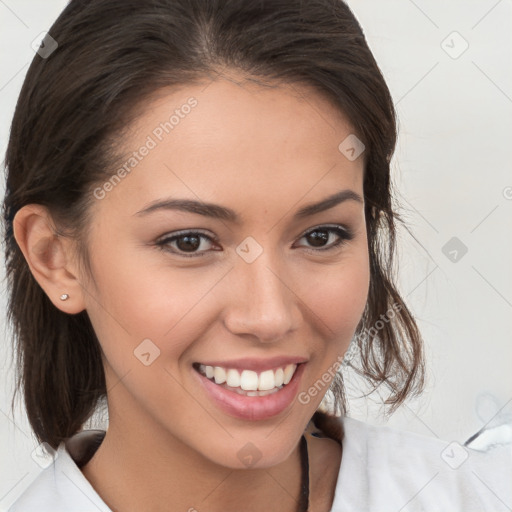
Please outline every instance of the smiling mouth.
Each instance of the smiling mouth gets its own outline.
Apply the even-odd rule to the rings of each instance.
[[[246,396],[266,396],[277,392],[284,388],[291,380],[298,366],[297,364],[290,364],[261,372],[246,369],[242,370],[217,366],[210,366],[199,363],[194,363],[193,366],[196,371],[214,383],[230,391]]]

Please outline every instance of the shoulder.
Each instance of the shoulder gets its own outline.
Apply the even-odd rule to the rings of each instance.
[[[508,446],[486,453],[482,453],[455,442],[446,441],[386,426],[375,426],[349,417],[337,418],[341,430],[340,439],[344,448],[336,486],[332,512],[342,512],[366,510],[380,512],[391,510],[416,511],[456,511],[473,512],[509,510],[512,499],[510,484],[512,480],[512,447]]]
[[[83,432],[60,444],[58,448],[53,454],[53,460],[50,465],[43,470],[39,474],[6,511],[9,512],[54,512],[58,510],[65,510],[69,512],[89,512],[93,509],[102,512],[111,512],[79,469],[79,465],[84,458],[89,455],[94,448],[98,446],[102,438],[102,431],[91,430]]]

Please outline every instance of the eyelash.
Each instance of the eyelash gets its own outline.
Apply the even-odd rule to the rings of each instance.
[[[329,233],[334,233],[339,236],[339,240],[326,247],[314,249],[306,249],[306,252],[314,254],[320,252],[328,252],[337,248],[343,245],[354,238],[353,232],[349,229],[345,227],[334,225],[336,226],[318,226],[309,230],[302,234],[299,240],[317,231],[325,231]],[[186,258],[203,257],[208,251],[189,253],[179,252],[172,250],[168,247],[170,243],[182,237],[189,235],[198,235],[203,238],[207,239],[212,242],[217,242],[216,237],[211,237],[199,231],[181,231],[174,235],[158,241],[154,244],[160,249]]]

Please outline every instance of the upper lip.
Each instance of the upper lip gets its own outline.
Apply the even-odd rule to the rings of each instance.
[[[276,357],[264,359],[252,358],[241,358],[228,361],[202,361],[198,364],[215,367],[216,366],[222,367],[227,369],[250,370],[257,372],[283,367],[289,364],[298,364],[306,362],[308,360],[304,357],[284,356],[276,356]]]

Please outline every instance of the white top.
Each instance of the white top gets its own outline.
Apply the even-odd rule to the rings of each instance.
[[[451,443],[387,426],[375,426],[345,416],[342,420],[344,431],[342,460],[331,512],[491,512],[510,511],[512,507],[512,445],[497,447],[485,453],[465,447],[456,442]],[[74,454],[78,444],[87,445],[98,441],[98,430],[80,432],[81,443],[70,444],[69,440],[60,444],[52,464],[43,470],[7,511],[11,512],[112,512],[86,479],[70,454],[69,447]]]

